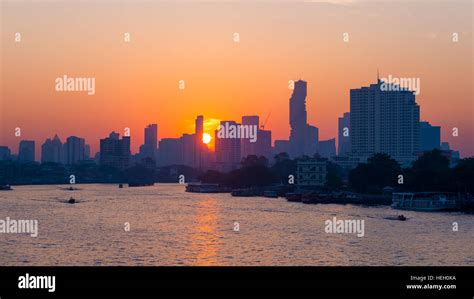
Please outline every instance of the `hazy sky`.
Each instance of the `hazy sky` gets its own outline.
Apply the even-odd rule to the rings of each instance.
[[[321,140],[337,137],[337,118],[349,110],[349,90],[374,83],[379,68],[381,77],[420,77],[421,91],[416,100],[421,106],[421,119],[442,127],[442,140],[447,141],[464,156],[474,155],[473,50],[472,41],[473,19],[473,1],[435,1],[377,1],[363,2],[357,1],[293,2],[263,1],[206,2],[198,1],[163,2],[153,1],[42,1],[2,2],[0,145],[7,145],[16,153],[19,139],[35,139],[38,159],[42,142],[57,133],[63,141],[70,135],[84,137],[94,153],[98,150],[99,140],[114,130],[122,134],[126,126],[131,129],[132,151],[136,152],[143,141],[143,128],[150,123],[157,123],[159,138],[179,136],[193,131],[195,115],[202,114],[206,119],[239,121],[242,115],[260,115],[262,123],[271,112],[265,128],[272,130],[273,139],[287,139],[289,134],[288,101],[291,94],[287,81],[301,79],[308,81],[308,122],[319,127]],[[62,76],[95,78],[95,96],[88,96],[86,92],[55,92],[55,79]],[[22,138],[14,137],[14,127],[21,127]],[[459,137],[453,137],[451,133],[453,127],[459,128]],[[131,42],[124,42],[124,32],[130,32]],[[460,40],[454,44],[451,36],[456,31]],[[179,80],[185,80],[185,90],[179,90]],[[16,32],[21,33],[21,42],[15,43]],[[343,40],[343,33],[349,33],[349,43]],[[234,33],[239,33],[240,42],[234,42]]]

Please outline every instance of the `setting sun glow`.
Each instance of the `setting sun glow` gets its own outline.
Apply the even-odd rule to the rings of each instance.
[[[202,140],[204,144],[209,144],[211,140],[211,138],[210,134],[206,133],[203,133]]]

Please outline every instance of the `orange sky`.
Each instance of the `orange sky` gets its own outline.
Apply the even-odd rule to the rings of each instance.
[[[288,89],[288,80],[308,80],[308,121],[320,128],[320,139],[337,137],[337,118],[349,110],[349,90],[375,82],[378,67],[382,76],[420,77],[422,93],[416,98],[421,107],[421,118],[442,127],[442,139],[461,151],[462,156],[474,155],[474,131],[472,21],[472,2],[388,2],[328,1],[335,3],[269,2],[144,2],[88,1],[71,3],[67,1],[23,2],[2,1],[0,145],[7,145],[16,153],[19,139],[34,139],[37,143],[37,160],[43,140],[58,133],[63,141],[70,135],[84,137],[94,153],[98,150],[99,140],[113,130],[122,133],[125,127],[131,128],[132,151],[136,152],[143,141],[143,128],[150,123],[158,123],[159,138],[175,137],[192,132],[195,116],[202,113],[206,118],[240,120],[242,115],[260,115],[262,121],[271,113],[265,128],[273,131],[273,140],[289,138],[288,101],[292,91]],[[96,77],[96,94],[88,97],[85,92],[55,92],[55,79],[65,74],[71,77]],[[123,32],[131,32],[131,43],[123,42]],[[14,127],[22,128],[22,138],[14,137]],[[452,43],[452,32],[459,32],[459,43]],[[451,137],[452,127],[459,127],[459,137]],[[16,31],[23,35],[20,44],[14,41]],[[235,31],[241,36],[239,44],[232,41]],[[179,90],[179,80],[185,80],[185,90]],[[343,41],[343,32],[349,33],[349,43]]]

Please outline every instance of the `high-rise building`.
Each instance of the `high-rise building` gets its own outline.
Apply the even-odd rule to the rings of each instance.
[[[140,146],[140,156],[142,159],[145,158],[150,158],[154,159],[156,158],[156,154],[158,142],[157,143],[158,138],[157,131],[157,124],[151,124],[144,128],[144,144]]]
[[[100,141],[100,165],[106,165],[111,166],[122,170],[128,168],[130,164],[130,136],[125,136],[120,139],[120,134],[115,132],[111,132],[108,138],[102,139]]]
[[[3,160],[10,160],[11,158],[11,153],[10,149],[6,146],[0,146],[0,161]]]
[[[84,149],[85,147],[84,153],[85,159],[89,159],[91,158],[91,154],[90,145],[86,144],[85,145]]]
[[[294,89],[291,97],[289,101],[289,114],[291,130],[289,142],[290,148],[290,156],[294,158],[304,155],[312,155],[317,152],[318,140],[318,128],[308,125],[307,120],[306,104],[307,88],[307,81],[297,80],[294,85]]]
[[[195,121],[195,138],[194,136],[195,141],[194,160],[194,164],[193,166],[200,169],[205,166],[206,162],[205,154],[206,150],[206,146],[203,142],[204,126],[204,118],[202,115],[198,115]]]
[[[272,135],[270,130],[260,130],[259,128],[257,137],[258,136],[256,144],[256,153],[254,153],[258,156],[263,156],[267,158],[270,161],[272,157]]]
[[[428,122],[420,122],[420,150],[423,151],[430,151],[434,149],[439,149],[440,147],[440,138],[441,140],[440,134],[440,130],[441,130],[440,126],[433,126]]]
[[[257,134],[257,140],[254,142],[250,142],[252,141],[248,138],[242,138],[241,141],[241,157],[243,158],[248,156],[249,155],[257,155],[257,144],[259,139],[258,138],[258,133]],[[242,119],[242,125],[245,126],[253,126],[257,128],[257,133],[258,131],[259,125],[259,117],[257,116],[243,116]]]
[[[195,124],[195,133],[199,136],[197,137],[202,138],[202,136],[204,129],[204,117],[201,115],[200,115],[196,117]]]
[[[23,162],[34,162],[35,160],[35,141],[31,140],[22,140],[19,145],[18,160],[18,161]]]
[[[240,166],[241,158],[241,142],[240,138],[218,138],[218,132],[216,129],[215,134],[215,157],[216,169],[223,172],[227,172],[235,169]],[[230,126],[237,126],[237,123],[234,121],[221,121],[220,125],[225,127],[227,123]]]
[[[344,157],[349,155],[351,151],[350,148],[350,114],[351,113],[347,112],[343,114],[343,117],[339,117],[338,122],[338,156]]]
[[[331,138],[333,139],[323,140],[319,141],[318,154],[323,158],[328,158],[336,156],[336,145],[335,138]]]
[[[263,156],[270,159],[272,153],[271,140],[271,131],[265,130],[260,129],[259,124],[259,116],[242,116],[242,126],[251,126],[256,128],[257,136],[255,142],[251,142],[250,138],[241,138],[241,158],[247,157],[249,155]]]
[[[181,165],[183,161],[182,140],[181,138],[162,138],[159,143],[158,165],[160,166]]]
[[[79,161],[83,161],[85,158],[85,140],[82,138],[74,136],[69,136],[66,141],[63,148],[64,148],[65,164],[66,164],[70,165],[75,164]]]
[[[51,162],[58,163],[62,163],[63,159],[63,145],[61,141],[57,135],[55,135],[52,140],[49,138],[45,140],[46,141],[42,144],[41,151],[41,161],[42,163]]]
[[[350,90],[350,125],[351,155],[365,160],[376,153],[385,153],[403,164],[409,163],[415,159],[420,147],[420,136],[419,121],[420,113],[418,104],[416,102],[414,93],[406,89],[399,90],[399,88],[385,88],[382,91],[382,81],[378,80],[376,84],[372,84],[368,87],[364,87]]]
[[[196,160],[197,144],[196,139],[197,135],[195,134],[183,134],[181,138],[180,137],[181,141],[182,160],[181,164],[192,167],[196,167],[197,162]]]

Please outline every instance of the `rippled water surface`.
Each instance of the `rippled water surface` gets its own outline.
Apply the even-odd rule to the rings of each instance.
[[[184,193],[184,185],[158,184],[152,187],[128,188],[119,189],[116,185],[76,185],[80,190],[70,191],[64,190],[64,186],[16,186],[14,191],[0,191],[0,219],[37,219],[39,223],[39,235],[35,238],[25,234],[0,234],[0,265],[474,265],[474,216],[457,213],[431,213],[403,211],[408,220],[404,222],[384,219],[401,213],[388,207],[364,207],[348,205],[306,205],[299,203],[289,203],[285,199],[251,198],[236,198],[226,194],[200,194]],[[356,219],[365,220],[365,236],[360,238],[353,234],[325,234],[325,221],[335,216],[339,219]],[[79,202],[72,205],[64,202],[72,196]],[[453,232],[453,221],[458,223],[458,232]],[[240,229],[237,233],[234,226],[237,221]],[[125,231],[127,221],[130,225],[130,231]]]

